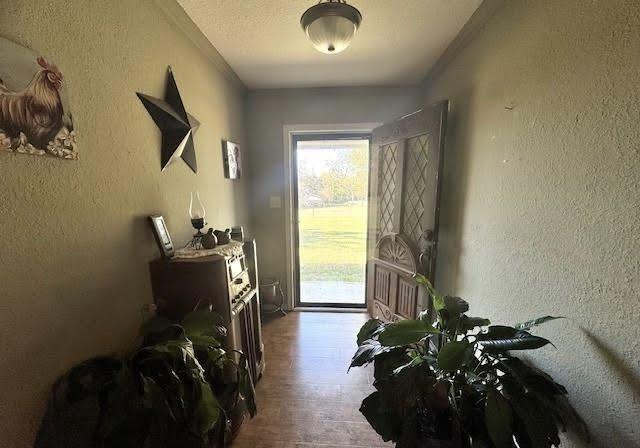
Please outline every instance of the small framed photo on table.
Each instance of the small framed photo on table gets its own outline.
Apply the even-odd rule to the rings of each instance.
[[[229,179],[239,179],[241,176],[242,169],[240,149],[238,145],[230,141],[222,140],[224,168],[225,177]]]
[[[159,215],[153,215],[149,217],[151,222],[154,232],[155,239],[164,258],[171,258],[174,254],[174,249],[173,244],[164,220],[163,216]]]

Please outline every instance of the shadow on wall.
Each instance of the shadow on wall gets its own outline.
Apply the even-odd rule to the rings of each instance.
[[[470,125],[474,120],[474,92],[472,88],[467,88],[450,100],[450,108],[448,112],[444,154],[443,183],[440,203],[442,204],[439,227],[439,255],[436,280],[441,290],[457,291],[459,271],[459,262],[464,250],[464,241],[463,236],[465,203],[467,198],[471,137],[468,132],[474,127]]]
[[[583,327],[579,327],[596,349],[596,351],[600,356],[606,365],[628,386],[633,396],[634,400],[640,402],[640,378],[629,364],[626,359],[621,358],[609,344]],[[612,434],[624,441],[622,446],[634,446],[635,442],[632,440],[626,439],[625,432],[619,429],[615,424],[610,421],[608,423]],[[594,440],[591,445],[597,448],[609,448],[610,444],[607,440]],[[598,439],[598,434],[593,434],[594,438]],[[602,410],[606,413],[608,411]]]
[[[152,228],[149,217],[152,214],[162,214],[158,212],[148,214],[136,215],[132,217],[131,236],[130,241],[132,242],[131,247],[131,252],[128,256],[140,258],[145,270],[147,267],[146,262],[162,256],[154,237]],[[176,249],[180,247],[174,239],[173,244]],[[169,233],[172,239],[177,235]],[[140,257],[141,253],[146,254],[146,257]],[[144,281],[149,281],[148,274]],[[141,251],[141,246],[146,249]],[[150,282],[149,285],[149,291],[150,289]]]
[[[626,360],[618,356],[611,346],[597,336],[593,334],[588,330],[580,327],[587,337],[593,344],[607,365],[611,367],[630,388],[636,400],[640,400],[640,378],[628,364]]]

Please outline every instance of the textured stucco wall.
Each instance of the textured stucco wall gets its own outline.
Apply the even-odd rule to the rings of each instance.
[[[156,256],[157,250],[145,216],[154,213],[163,213],[176,244],[183,244],[192,232],[187,213],[189,190],[198,188],[207,208],[209,224],[220,227],[247,222],[244,182],[234,182],[223,179],[220,138],[229,138],[244,144],[243,96],[191,42],[174,27],[151,0],[103,1],[67,0],[32,1],[2,0],[0,10],[0,35],[50,56],[64,72],[79,136],[79,161],[71,162],[50,158],[0,153],[0,447],[31,447],[51,382],[74,363],[91,356],[125,349],[138,329],[143,304],[152,302],[146,262]],[[163,96],[167,65],[172,65],[188,111],[202,123],[195,137],[199,174],[195,176],[184,163],[176,163],[161,174],[159,157],[160,133],[135,94],[136,90],[155,96]]]
[[[440,289],[470,299],[473,315],[488,316],[495,322],[511,323],[546,314],[568,316],[567,320],[552,322],[538,330],[541,335],[551,338],[558,348],[546,347],[531,358],[567,386],[573,402],[585,417],[598,441],[595,446],[640,447],[640,346],[637,320],[640,313],[640,52],[640,3],[635,0],[576,1],[572,0],[508,1],[495,13],[476,37],[424,86],[426,103],[445,98],[452,100],[446,150],[437,281]],[[582,446],[576,440],[566,446]]]
[[[250,170],[251,186],[252,225],[260,253],[260,268],[263,276],[276,276],[286,287],[286,241],[285,208],[269,209],[269,196],[276,196],[285,197],[285,177],[283,131],[284,125],[383,123],[420,109],[420,87],[363,87],[356,88],[281,89],[252,91],[248,94],[246,102],[247,134],[249,145],[248,165]]]

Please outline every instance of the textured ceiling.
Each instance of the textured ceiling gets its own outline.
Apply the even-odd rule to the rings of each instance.
[[[421,81],[435,62],[483,0],[355,0],[348,2],[360,10],[363,16],[363,23],[350,48],[341,54],[329,55],[316,52],[299,26],[300,15],[317,0],[178,0],[178,2],[248,87],[253,89],[291,87],[396,85],[415,84]]]

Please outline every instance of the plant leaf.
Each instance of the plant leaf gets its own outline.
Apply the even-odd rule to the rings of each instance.
[[[368,364],[373,361],[376,356],[388,350],[387,348],[382,346],[378,341],[372,339],[364,341],[359,347],[352,359],[349,369],[353,367],[359,367]]]
[[[541,406],[539,402],[534,395],[530,394],[524,389],[517,385],[509,378],[502,377],[501,382],[507,394],[515,416],[513,429],[519,446],[543,447],[558,446],[560,442],[558,435],[558,426],[551,412],[547,409]]]
[[[416,273],[413,277],[416,282],[417,283],[425,287],[432,299],[433,305],[435,310],[439,311],[445,307],[444,297],[435,290],[429,279],[425,276],[421,274]]]
[[[186,337],[184,328],[179,325],[173,323],[167,326],[160,326],[150,325],[147,332],[144,337],[143,346],[149,346],[162,343],[173,340],[184,340]]]
[[[72,403],[82,400],[92,395],[97,395],[112,385],[116,380],[120,372],[124,367],[123,363],[116,358],[103,356],[90,359],[83,362],[74,367],[57,383],[55,387],[59,387],[62,382],[66,385],[66,399]]]
[[[246,355],[242,353],[240,361],[238,364],[239,374],[238,385],[238,389],[245,401],[245,404],[251,417],[254,417],[257,413],[257,405],[255,399],[255,391],[251,374],[249,368],[248,359]]]
[[[445,295],[442,299],[444,304],[443,309],[447,310],[451,316],[456,316],[464,313],[469,310],[469,303],[459,297],[449,296]]]
[[[418,320],[402,320],[385,326],[384,330],[379,335],[378,339],[383,346],[395,346],[412,344],[419,341],[429,335],[439,333],[439,331],[431,325],[425,322]]]
[[[206,335],[216,337],[222,337],[226,336],[226,328],[223,320],[221,316],[215,313],[205,309],[194,311],[186,315],[180,324],[188,335],[192,335],[196,334],[201,335]]]
[[[553,320],[566,318],[563,316],[552,316],[548,315],[534,319],[514,325],[514,328],[521,330],[529,330],[534,327],[540,325],[544,323]]]
[[[460,331],[465,333],[477,327],[487,326],[491,323],[489,319],[482,318],[478,317],[470,317],[463,314],[460,319]]]
[[[584,439],[589,440],[589,432],[586,424],[573,408],[566,397],[567,391],[561,384],[555,382],[549,374],[514,357],[505,357],[499,361],[498,367],[506,374],[501,379],[501,383],[507,384],[511,391],[516,390],[515,385],[517,384],[539,402],[538,406],[546,406],[545,413],[555,415],[554,419],[558,421],[563,428],[568,425]]]
[[[191,334],[187,336],[192,342],[194,349],[208,350],[214,348],[218,348],[222,346],[219,340],[212,336],[201,334]]]
[[[413,275],[413,277],[416,282],[417,283],[422,285],[426,287],[430,292],[434,291],[433,285],[431,283],[427,277],[421,274],[417,273]]]
[[[586,423],[573,407],[565,396],[554,396],[554,409],[559,417],[562,421],[564,427],[569,426],[581,439],[587,443],[589,443],[591,439],[590,433]]]
[[[159,316],[154,316],[143,323],[140,329],[140,333],[143,337],[150,333],[154,333],[161,332],[171,325],[172,325],[172,321],[167,318]]]
[[[444,297],[438,294],[436,294],[432,296],[432,297],[434,309],[439,312],[440,311],[444,309],[446,305],[444,299]]]
[[[431,324],[432,322],[429,315],[429,310],[424,310],[420,312],[418,316],[418,320]]]
[[[447,371],[456,371],[468,362],[473,353],[473,344],[471,344],[466,341],[454,341],[448,343],[443,346],[438,354],[438,365],[440,369]]]
[[[532,335],[525,331],[505,326],[490,326],[489,331],[478,335],[478,342],[484,350],[495,352],[502,352],[512,350],[527,350],[540,348],[550,343],[550,341],[544,338]]]
[[[411,361],[397,368],[393,371],[393,374],[396,375],[400,374],[403,370],[417,366],[421,364],[427,360],[426,358],[421,356],[422,355],[416,355],[411,357]]]
[[[396,431],[393,424],[393,418],[386,411],[381,399],[380,393],[377,391],[371,394],[364,399],[361,404],[360,411],[364,416],[376,432],[381,436],[384,441],[390,441],[396,437]]]
[[[498,366],[501,370],[512,375],[514,379],[529,391],[535,392],[546,395],[550,397],[554,395],[566,395],[567,391],[565,387],[554,381],[550,375],[543,371],[533,366],[526,363],[522,360],[516,357],[505,357],[500,360]]]
[[[490,437],[496,448],[509,448],[513,447],[512,428],[512,411],[510,406],[506,399],[498,392],[492,388],[487,391],[485,406],[485,423]]]
[[[378,319],[372,318],[365,323],[361,328],[358,333],[357,338],[357,345],[359,346],[366,340],[370,339],[381,331],[383,327],[383,322]]]
[[[393,371],[400,366],[410,361],[411,359],[404,347],[397,347],[395,348],[390,348],[382,352],[376,356],[374,364],[374,380],[378,382],[382,382],[387,380],[393,376]]]
[[[192,426],[195,432],[200,435],[204,435],[214,427],[221,415],[221,407],[218,401],[214,395],[208,383],[203,380],[203,381],[196,383],[198,387],[196,389],[199,393],[193,414]]]

